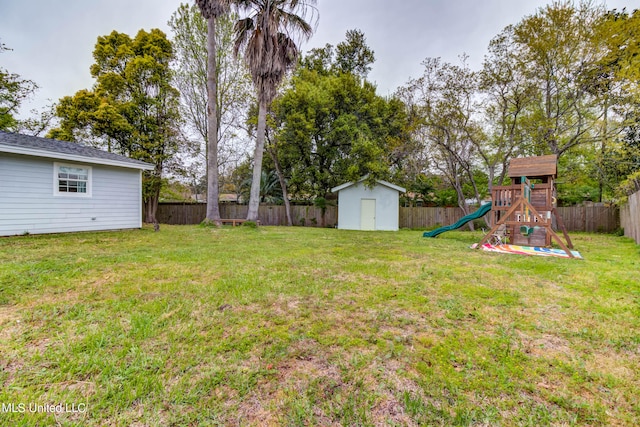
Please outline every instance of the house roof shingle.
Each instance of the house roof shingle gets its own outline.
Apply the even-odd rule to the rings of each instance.
[[[83,161],[92,163],[150,170],[155,167],[148,163],[80,144],[76,143],[1,131],[0,132],[0,152],[4,152],[75,161]]]

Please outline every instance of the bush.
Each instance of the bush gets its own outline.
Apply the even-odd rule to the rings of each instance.
[[[206,228],[210,228],[217,227],[217,226],[214,221],[210,220],[205,218],[199,225],[202,227]]]
[[[257,223],[253,221],[246,221],[242,223],[242,227],[251,228],[256,229],[257,227]]]

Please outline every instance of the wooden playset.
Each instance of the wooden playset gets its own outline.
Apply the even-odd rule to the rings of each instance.
[[[500,239],[507,238],[510,244],[517,245],[539,247],[550,247],[553,239],[571,258],[575,257],[570,250],[573,246],[561,218],[558,214],[556,207],[556,195],[555,180],[557,172],[557,155],[552,155],[511,159],[508,175],[511,179],[511,185],[505,186],[493,186],[492,191],[491,222],[492,228],[476,247],[481,247],[494,237],[503,234]],[[566,245],[553,229],[554,219],[557,225],[562,231],[566,240]]]

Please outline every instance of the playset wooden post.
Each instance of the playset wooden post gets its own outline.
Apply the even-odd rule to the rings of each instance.
[[[556,209],[556,190],[554,181],[557,173],[557,155],[552,155],[533,157],[511,159],[508,173],[512,184],[508,186],[495,186],[492,190],[492,209],[490,213],[493,226],[476,247],[481,248],[504,223],[506,230],[510,243],[518,245],[546,247],[551,246],[552,238],[571,258],[575,257],[570,250],[573,246],[565,227]],[[567,243],[563,242],[553,229],[553,218],[562,231]]]

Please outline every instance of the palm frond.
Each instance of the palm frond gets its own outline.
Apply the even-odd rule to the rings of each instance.
[[[241,8],[251,12],[248,18],[239,21],[236,25],[236,39],[235,48],[236,54],[242,49],[260,100],[270,102],[275,96],[277,88],[289,69],[296,64],[299,53],[295,40],[299,35],[308,40],[313,31],[313,27],[305,20],[306,6],[315,4],[315,0],[239,0],[235,3]]]
[[[247,45],[249,39],[252,35],[255,27],[254,24],[254,20],[251,18],[244,18],[246,19],[241,19],[236,22],[234,28],[235,35],[234,50],[236,57],[242,47]]]
[[[309,39],[313,32],[313,27],[302,17],[290,12],[283,11],[279,17],[282,23],[281,28],[286,29],[291,36],[298,34],[302,35],[304,39]]]

